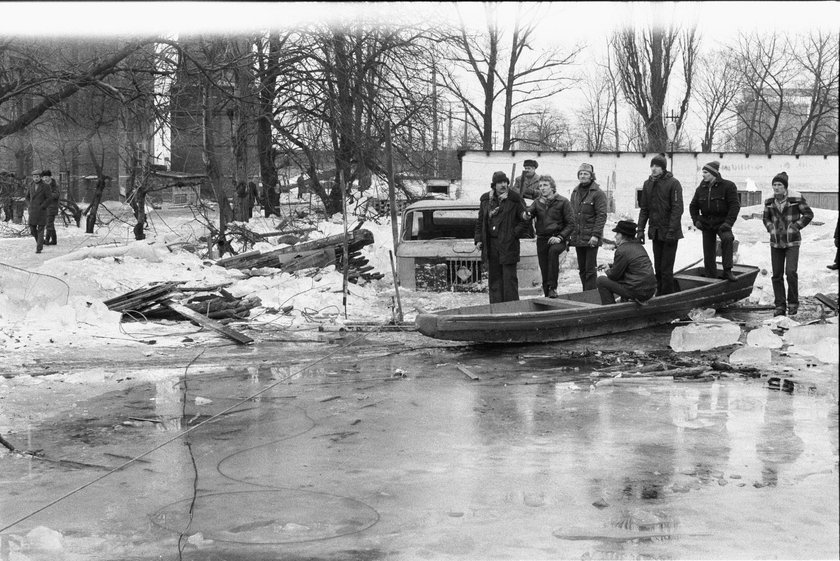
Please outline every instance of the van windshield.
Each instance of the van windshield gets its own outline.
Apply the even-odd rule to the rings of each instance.
[[[420,209],[411,211],[406,214],[403,230],[403,240],[461,239],[473,240],[478,210],[479,209]]]

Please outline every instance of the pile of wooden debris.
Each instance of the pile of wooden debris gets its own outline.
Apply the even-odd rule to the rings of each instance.
[[[217,260],[215,264],[228,268],[235,268],[247,273],[258,274],[260,269],[269,268],[278,269],[284,272],[291,272],[309,268],[319,268],[334,265],[338,271],[344,271],[344,234],[338,234],[321,239],[300,243],[293,246],[265,251],[253,251]],[[348,256],[348,281],[356,283],[360,278],[367,281],[383,278],[383,274],[373,271],[374,267],[361,254],[361,249],[374,242],[373,234],[369,230],[359,229],[347,234]]]

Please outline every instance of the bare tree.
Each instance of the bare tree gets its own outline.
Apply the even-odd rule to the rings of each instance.
[[[578,129],[582,135],[586,150],[593,151],[601,151],[607,149],[607,136],[610,121],[613,117],[617,102],[609,76],[604,69],[596,67],[596,69],[582,76],[580,88],[584,95],[583,105],[577,111],[577,117]]]
[[[718,50],[700,58],[698,66],[697,86],[695,92],[698,107],[696,113],[702,120],[704,124],[704,134],[700,149],[704,152],[711,152],[715,145],[715,137],[722,129],[726,130],[735,119],[734,104],[742,87],[741,78],[738,72],[737,62],[728,50]]]
[[[800,111],[798,105],[793,105],[792,110],[798,124],[791,148],[791,154],[801,153],[810,154],[818,147],[830,149],[833,135],[837,132],[836,126],[838,107],[838,38],[836,34],[822,31],[812,31],[806,35],[799,37],[795,46],[792,50],[794,57],[800,68],[806,95],[807,105],[802,103],[804,111]],[[834,120],[830,119],[833,112]],[[831,128],[832,120],[835,126]]]
[[[626,29],[617,33],[613,39],[613,47],[624,93],[627,101],[642,118],[647,136],[645,151],[663,151],[667,149],[667,137],[663,112],[672,84],[672,71],[680,59],[685,88],[676,117],[677,133],[682,129],[691,94],[695,63],[699,44],[695,26],[684,31],[654,24],[643,30]]]
[[[516,119],[527,116],[527,112],[514,113],[517,107],[526,104],[532,104],[560,93],[569,86],[571,79],[564,75],[565,68],[571,65],[581,50],[581,46],[576,46],[568,53],[563,53],[558,49],[551,49],[540,52],[533,58],[527,61],[524,53],[534,51],[532,43],[537,26],[543,14],[541,6],[523,9],[522,4],[517,3],[508,62],[507,75],[499,80],[504,91],[504,109],[502,150],[509,150],[516,139],[511,134]]]
[[[777,141],[776,137],[784,123],[783,118],[792,92],[790,88],[796,72],[794,59],[789,50],[790,42],[785,34],[775,33],[762,35],[757,32],[739,34],[737,43],[738,59],[738,68],[744,88],[738,109],[739,125],[742,131],[739,135],[739,149],[748,152],[761,152],[769,154],[784,148]]]
[[[566,117],[548,105],[542,105],[538,110],[534,111],[518,123],[516,135],[518,142],[523,149],[568,151],[574,149],[574,139],[571,133]]]

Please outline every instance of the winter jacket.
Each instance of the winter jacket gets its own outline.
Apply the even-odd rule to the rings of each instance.
[[[500,201],[494,193],[487,192],[480,197],[480,205],[474,238],[476,243],[482,242],[482,260],[486,262],[488,258],[488,238],[492,238],[492,243],[498,244],[500,252],[499,264],[516,264],[520,258],[520,244],[519,239],[527,234],[530,221],[526,218],[527,214],[523,200],[518,193],[509,190],[506,200]],[[495,215],[491,215],[491,211],[498,209]]]
[[[42,179],[42,183],[46,183],[49,188],[49,205],[47,211],[48,216],[56,216],[58,212],[60,195],[60,189],[58,183],[51,179],[47,182]]]
[[[657,287],[657,283],[652,264],[647,252],[642,244],[635,239],[626,241],[617,247],[614,256],[614,262],[611,268],[606,271],[606,277],[627,286],[637,293],[653,295]]]
[[[684,210],[682,192],[682,188],[679,182],[671,173],[666,171],[658,178],[651,177],[644,183],[641,194],[638,231],[643,232],[646,225],[648,226],[648,238],[652,240],[666,241],[684,238],[680,222]]]
[[[599,246],[603,237],[603,230],[606,222],[608,205],[605,193],[601,191],[597,182],[593,181],[587,186],[580,184],[571,192],[570,202],[573,212],[574,224],[570,244],[574,246],[588,246],[592,236],[597,236]]]
[[[781,210],[774,197],[767,199],[764,204],[763,219],[764,224],[770,235],[770,245],[774,248],[785,248],[801,245],[801,237],[800,230],[809,224],[813,218],[813,212],[804,198],[797,192],[789,189],[787,196],[783,201]]]
[[[697,188],[689,206],[689,210],[692,222],[699,222],[703,230],[717,231],[722,224],[726,224],[731,229],[737,219],[740,208],[740,202],[738,197],[737,188],[733,182],[721,178],[717,178],[710,183],[703,181]]]
[[[560,237],[564,241],[568,240],[574,226],[574,217],[570,201],[561,195],[555,193],[544,200],[540,198],[536,199],[528,209],[529,213],[535,220],[535,229],[537,237],[550,237],[555,236]]]
[[[45,226],[47,221],[48,209],[50,202],[50,187],[42,181],[31,185],[27,191],[25,198],[28,203],[29,223],[30,226]]]
[[[530,179],[524,177],[524,173],[517,177],[516,177],[513,185],[512,190],[517,192],[524,199],[536,199],[540,196],[539,183],[541,175],[535,173]],[[525,181],[524,191],[522,188],[522,184],[523,178]]]

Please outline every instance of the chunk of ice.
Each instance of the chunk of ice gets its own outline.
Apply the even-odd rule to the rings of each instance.
[[[816,344],[819,340],[826,339],[832,339],[837,342],[838,336],[838,325],[827,323],[823,324],[802,325],[790,328],[784,337],[784,342],[791,345],[806,344]]]
[[[735,365],[765,365],[771,363],[771,352],[769,348],[763,347],[746,346],[735,351],[730,355],[729,360],[730,364]]]
[[[838,341],[835,337],[834,339],[821,339],[814,343],[810,344],[800,344],[791,346],[788,350],[793,353],[803,353],[811,355],[815,357],[822,362],[830,364],[836,364],[840,363],[840,345],[838,345]]]
[[[38,526],[27,533],[23,541],[23,549],[28,551],[53,552],[58,552],[64,549],[63,537],[61,533],[45,526]]]
[[[741,334],[740,326],[731,322],[694,324],[675,328],[671,333],[670,347],[677,352],[700,351],[737,343]]]
[[[772,330],[766,327],[761,327],[748,332],[746,341],[748,346],[757,347],[763,347],[773,349],[781,348],[783,342],[781,338],[772,332]]]

